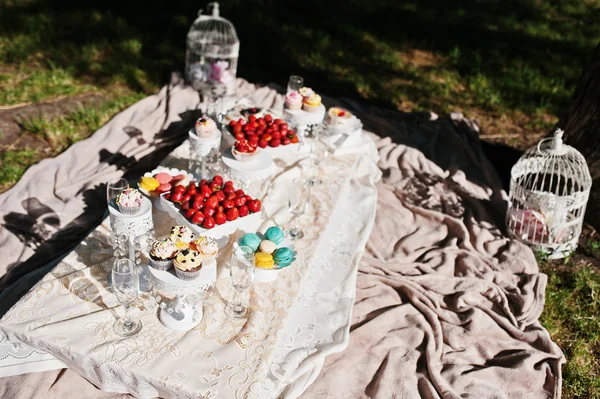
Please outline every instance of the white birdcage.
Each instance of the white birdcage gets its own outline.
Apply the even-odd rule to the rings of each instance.
[[[186,79],[195,89],[205,94],[216,96],[232,95],[235,91],[235,82],[239,52],[239,42],[235,28],[230,21],[219,16],[219,3],[213,2],[207,5],[213,15],[202,15],[202,10],[199,11],[198,17],[191,26],[187,36],[186,67],[185,71]]]
[[[539,144],[526,152],[512,168],[511,175],[509,208],[506,221],[509,231],[514,237],[530,246],[539,254],[552,259],[560,259],[568,255],[577,248],[578,239],[582,229],[584,215],[589,196],[592,181],[586,161],[582,154],[574,148],[562,143],[563,130],[557,129],[553,137],[541,140]]]

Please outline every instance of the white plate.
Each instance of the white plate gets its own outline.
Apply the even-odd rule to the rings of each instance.
[[[230,172],[231,177],[239,179],[243,181],[246,180],[266,178],[270,176],[274,171],[274,164],[272,156],[268,152],[260,151],[252,160],[245,162],[238,161],[233,155],[230,147],[223,152],[222,159],[223,162]]]
[[[288,121],[291,125],[296,127],[301,126],[305,126],[314,125],[322,123],[325,117],[326,111],[325,105],[321,104],[319,108],[316,112],[309,112],[302,110],[289,110],[285,109],[283,114],[286,121]]]
[[[184,178],[186,178],[190,181],[194,180],[193,175],[185,170],[181,170],[176,168],[171,168],[160,166],[150,172],[147,172],[142,176],[147,177],[153,177],[157,174],[162,172],[170,174],[173,177],[177,176],[181,174],[185,176]],[[138,183],[138,189],[144,194],[148,196],[157,196],[153,192],[151,193],[140,187],[141,179]]]

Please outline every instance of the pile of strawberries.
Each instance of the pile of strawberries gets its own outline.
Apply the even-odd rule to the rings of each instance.
[[[295,131],[289,129],[288,124],[280,119],[274,119],[269,113],[263,117],[258,118],[254,115],[249,116],[247,122],[243,119],[233,120],[229,123],[229,130],[240,144],[249,148],[256,148],[257,146],[261,148],[272,147],[277,147],[281,145],[287,145],[300,142]]]
[[[173,187],[168,193],[164,194],[163,198],[175,203],[188,220],[207,229],[226,223],[259,211],[261,207],[261,201],[246,195],[242,189],[235,190],[232,181],[224,182],[222,177],[217,175],[210,181],[202,180],[197,184],[192,181],[187,187],[182,185]]]

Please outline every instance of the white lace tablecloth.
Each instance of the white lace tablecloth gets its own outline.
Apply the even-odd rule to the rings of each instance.
[[[107,284],[107,276],[111,266],[112,250],[108,243],[109,224],[107,219],[10,310],[0,321],[0,376],[65,367],[69,367],[105,391],[130,393],[138,397],[229,398],[299,396],[317,376],[327,355],[344,349],[347,345],[358,263],[374,221],[376,206],[376,181],[380,178],[375,145],[365,134],[360,139],[328,161],[322,175],[323,183],[313,187],[310,209],[300,219],[306,236],[295,245],[299,255],[294,265],[281,271],[275,282],[253,284],[251,299],[252,313],[247,322],[234,322],[224,317],[222,297],[227,297],[229,285],[226,266],[233,237],[219,255],[217,287],[204,303],[204,318],[198,326],[186,333],[171,332],[159,322],[155,305],[145,296],[135,310],[143,323],[143,330],[135,337],[121,338],[112,331],[113,323],[122,310]],[[305,161],[291,157],[277,163],[277,172],[268,196],[263,205],[268,217],[261,229],[273,224],[286,224],[290,218],[287,206],[288,187],[294,178],[300,176]],[[172,227],[164,214],[154,213],[157,234]]]

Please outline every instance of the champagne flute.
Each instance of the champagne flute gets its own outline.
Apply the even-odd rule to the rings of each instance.
[[[295,75],[291,75],[289,79],[287,89],[287,93],[293,92],[298,90],[304,86],[304,82],[303,77]]]
[[[290,190],[289,199],[289,209],[293,216],[292,221],[292,225],[288,233],[291,239],[301,239],[304,235],[299,224],[299,217],[307,210],[310,198],[310,189],[311,183],[305,179],[301,178],[295,178],[293,184]]]
[[[250,307],[242,305],[241,294],[253,284],[255,263],[254,252],[250,247],[244,246],[236,246],[233,250],[230,263],[230,280],[234,290],[234,297],[231,303],[224,309],[227,316],[233,319],[242,319],[248,317],[250,313]]]
[[[107,183],[106,196],[107,194],[107,205],[110,206],[111,204],[118,196],[123,190],[129,187],[129,184],[127,180],[123,178],[118,179]]]
[[[136,264],[130,259],[123,258],[115,261],[112,269],[111,282],[114,294],[125,310],[124,317],[120,318],[115,322],[113,327],[115,332],[119,335],[125,337],[131,336],[136,334],[141,330],[142,324],[140,320],[136,318],[132,318],[130,314],[130,307],[138,299],[139,285],[139,277],[136,271]]]

